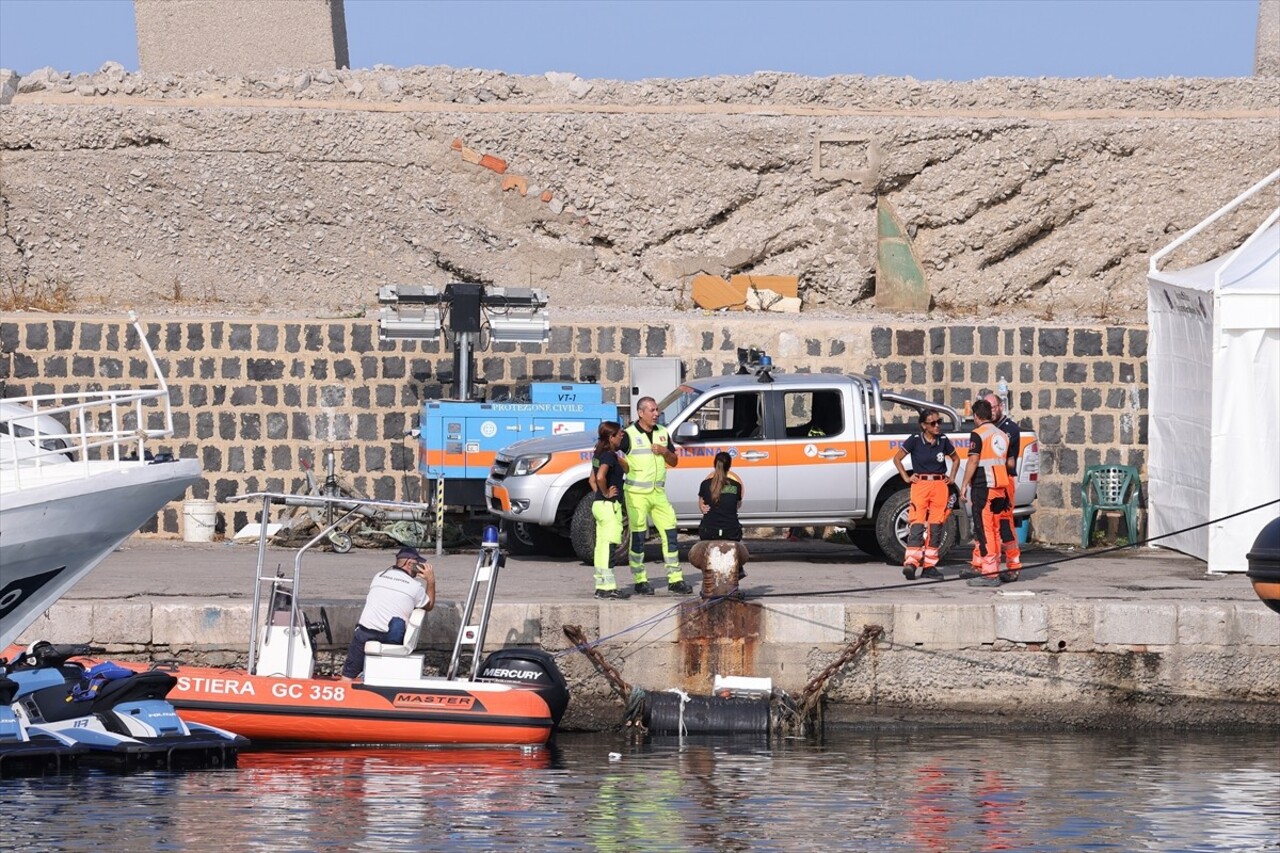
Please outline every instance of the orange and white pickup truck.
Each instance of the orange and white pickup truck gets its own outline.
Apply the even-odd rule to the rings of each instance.
[[[917,416],[923,407],[939,411],[947,421],[944,429],[964,459],[972,424],[962,424],[959,414],[950,407],[882,390],[877,379],[863,375],[779,374],[766,370],[688,381],[659,402],[661,421],[669,428],[680,465],[667,470],[666,490],[682,529],[696,529],[700,521],[698,487],[711,471],[716,452],[727,451],[734,457],[733,470],[745,483],[745,500],[738,511],[743,527],[844,526],[858,548],[898,564],[904,557],[909,490],[891,461],[902,442],[918,429]],[[484,488],[488,509],[503,520],[508,546],[513,553],[562,552],[569,548],[586,562],[592,560],[594,537],[589,477],[594,435],[577,434],[520,441],[499,451]],[[1024,519],[1033,512],[1039,463],[1036,435],[1024,426],[1019,451],[1015,517]],[[952,512],[939,552],[969,538],[964,512]]]

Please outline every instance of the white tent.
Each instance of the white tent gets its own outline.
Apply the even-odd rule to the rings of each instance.
[[[1149,372],[1148,536],[1158,537],[1280,499],[1280,223],[1280,207],[1238,248],[1209,262],[1181,270],[1159,270],[1158,261],[1280,177],[1280,169],[1152,257],[1148,274]],[[1264,524],[1280,515],[1280,502],[1157,542],[1206,561],[1209,572],[1242,572],[1248,569],[1246,555]]]

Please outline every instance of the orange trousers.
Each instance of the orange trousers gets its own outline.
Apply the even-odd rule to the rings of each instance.
[[[1008,572],[1018,572],[1022,567],[1020,550],[1013,521],[1012,503],[1008,490],[990,487],[986,489],[971,488],[974,545],[971,564],[985,575],[995,576],[999,574],[1002,551]]]
[[[946,481],[942,479],[931,479],[914,482],[910,488],[910,501],[908,519],[909,526],[904,566],[931,568],[938,564],[939,558],[938,546],[941,542],[943,527],[949,515],[949,492]]]

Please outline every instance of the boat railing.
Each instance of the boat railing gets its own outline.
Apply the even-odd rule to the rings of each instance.
[[[146,459],[151,441],[171,436],[174,432],[172,410],[166,381],[136,315],[129,315],[156,382],[155,387],[84,390],[5,398],[6,403],[17,404],[31,411],[0,416],[0,426],[8,438],[0,452],[0,469],[7,472],[6,488],[23,489],[23,476],[56,465],[60,471],[87,477],[102,470],[101,462],[124,464]],[[42,426],[49,417],[56,419],[67,432],[55,432]],[[27,482],[39,482],[33,476]]]
[[[271,618],[270,611],[262,613],[267,589],[282,587],[287,589],[291,596],[288,630],[290,636],[297,636],[307,627],[299,607],[303,556],[316,545],[328,540],[330,534],[355,516],[378,510],[407,510],[424,513],[430,508],[423,504],[390,500],[377,500],[324,495],[305,495],[271,492],[255,492],[227,497],[228,502],[261,500],[257,562],[251,611],[248,661],[250,674],[256,672],[259,653],[259,629]],[[298,549],[295,555],[292,577],[267,573],[266,568],[266,549],[269,536],[270,509],[274,505],[335,509],[333,521],[318,526],[318,532]],[[294,673],[294,644],[289,642],[285,668],[286,673]]]

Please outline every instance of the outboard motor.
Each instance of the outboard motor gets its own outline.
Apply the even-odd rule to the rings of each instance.
[[[493,652],[485,660],[479,671],[478,680],[516,684],[531,688],[541,696],[550,710],[554,726],[558,725],[569,703],[569,693],[567,683],[551,655],[541,649],[521,648],[504,648]]]

